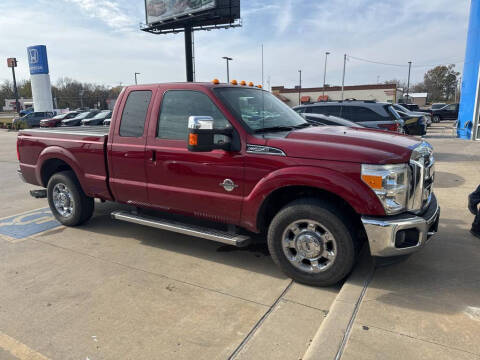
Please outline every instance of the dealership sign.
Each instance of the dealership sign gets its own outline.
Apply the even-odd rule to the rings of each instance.
[[[47,55],[46,46],[42,45],[38,45],[36,46],[32,46],[27,48],[28,57],[30,72],[31,75],[40,74],[48,74],[49,72],[48,62]]]
[[[178,18],[179,17],[212,9],[216,7],[216,0],[145,0],[146,10],[146,20],[147,24],[152,24]]]

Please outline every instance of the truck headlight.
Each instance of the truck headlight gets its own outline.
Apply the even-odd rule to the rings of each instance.
[[[363,164],[362,166],[361,175],[362,181],[368,185],[376,194],[383,206],[387,215],[395,214],[403,211],[407,209],[408,187],[409,189],[408,182],[409,176],[407,164],[383,165],[377,165]]]

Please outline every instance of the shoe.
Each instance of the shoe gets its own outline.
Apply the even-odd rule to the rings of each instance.
[[[472,228],[470,231],[470,232],[472,235],[478,238],[480,238],[480,232],[476,231],[475,232]]]

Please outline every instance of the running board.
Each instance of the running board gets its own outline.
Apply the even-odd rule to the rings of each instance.
[[[248,245],[250,241],[250,237],[246,235],[242,235],[235,233],[223,231],[175,221],[134,214],[126,211],[116,211],[111,213],[111,217],[114,219],[123,221],[142,225],[192,236],[240,247]]]

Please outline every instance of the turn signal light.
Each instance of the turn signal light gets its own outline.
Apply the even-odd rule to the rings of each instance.
[[[212,83],[216,85],[221,83],[220,82],[217,78],[216,78],[212,80]]]
[[[381,176],[367,175],[362,175],[362,180],[366,183],[373,189],[382,189],[382,178]]]
[[[232,80],[231,83],[233,85],[238,85],[238,84],[237,80]]]
[[[189,134],[189,145],[192,146],[197,146],[198,144],[198,134]]]
[[[240,85],[245,86],[247,85],[246,81],[242,80],[240,83]]]

